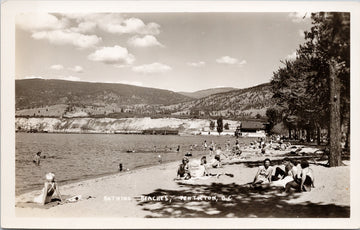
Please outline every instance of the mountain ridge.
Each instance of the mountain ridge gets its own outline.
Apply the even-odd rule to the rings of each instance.
[[[233,90],[237,90],[237,88],[229,87],[220,87],[216,88],[212,88],[200,90],[193,92],[182,92],[184,91],[177,92],[177,93],[190,97],[198,99],[209,96],[213,94],[214,94],[231,91]]]
[[[61,80],[27,79],[25,80],[16,80],[16,116],[39,117],[110,117],[114,118],[131,117],[142,117],[146,116],[155,117],[167,117],[202,118],[222,116],[226,118],[265,116],[266,109],[273,104],[270,82],[251,87],[242,89],[237,89],[231,90],[228,86],[225,92],[218,92],[207,89],[206,92],[217,92],[201,98],[193,98],[171,91],[167,90],[135,86],[117,83],[98,83],[76,82]]]

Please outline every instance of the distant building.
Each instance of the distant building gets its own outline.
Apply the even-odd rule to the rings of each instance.
[[[240,128],[241,136],[246,137],[265,137],[266,135],[266,133],[267,123],[262,122],[258,121],[242,121],[241,124]]]

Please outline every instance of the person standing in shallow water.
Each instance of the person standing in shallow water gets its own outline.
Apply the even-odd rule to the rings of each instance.
[[[39,151],[39,153],[38,151],[34,157],[33,161],[36,166],[39,166],[40,165],[41,151]]]

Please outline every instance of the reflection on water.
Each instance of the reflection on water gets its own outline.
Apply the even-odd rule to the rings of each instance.
[[[195,152],[194,156],[204,154],[201,150],[201,146],[205,139],[209,144],[212,140],[223,147],[228,139],[234,145],[234,137],[215,136],[211,137],[201,136],[191,136],[133,135],[107,134],[56,134],[34,133],[16,133],[16,195],[29,190],[40,189],[44,181],[44,175],[48,172],[54,172],[56,176],[56,180],[61,183],[98,176],[106,174],[119,172],[119,163],[122,163],[124,169],[133,169],[139,167],[158,164],[158,155],[161,154],[162,158],[162,162],[167,162],[181,159],[186,151],[189,151],[191,144],[199,146],[193,150],[200,150]],[[41,160],[40,166],[35,166],[32,161],[35,153],[42,150],[42,156],[47,157]],[[176,153],[177,145],[180,145],[180,152]],[[135,152],[126,152],[129,150],[135,150]],[[174,169],[174,177],[176,174],[176,169]]]

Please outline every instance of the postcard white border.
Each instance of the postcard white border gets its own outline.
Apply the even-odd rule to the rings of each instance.
[[[260,2],[230,1],[90,1],[79,1],[8,1],[2,2],[1,11],[1,224],[3,228],[120,228],[329,228],[360,228],[359,201],[359,169],[358,165],[360,155],[358,140],[359,134],[359,98],[360,74],[359,70],[360,40],[360,2],[330,1],[301,1],[297,2],[273,1]],[[15,216],[15,131],[14,127],[15,119],[15,15],[22,12],[134,12],[264,12],[295,12],[298,11],[305,12],[318,11],[342,11],[351,13],[351,154],[351,217],[346,219],[340,218],[306,218],[302,219],[278,218],[229,218],[225,219],[219,218],[176,219],[170,218],[166,219],[102,218],[20,218]]]

